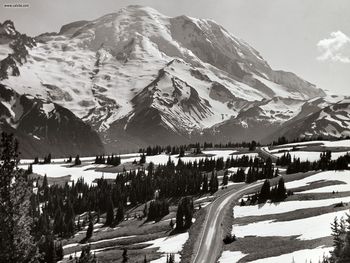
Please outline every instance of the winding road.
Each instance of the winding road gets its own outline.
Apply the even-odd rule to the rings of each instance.
[[[263,182],[258,182],[248,185],[244,185],[239,189],[236,188],[229,191],[224,194],[211,203],[201,232],[199,238],[200,238],[199,243],[198,249],[195,254],[192,263],[216,263],[220,255],[223,244],[223,238],[225,234],[222,227],[222,222],[224,218],[226,211],[230,208],[229,204],[233,201],[239,199],[243,195],[247,193],[252,190],[259,188]]]

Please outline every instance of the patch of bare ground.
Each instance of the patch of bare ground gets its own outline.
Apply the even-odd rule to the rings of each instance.
[[[311,182],[309,185],[301,187],[294,188],[288,189],[294,192],[300,192],[315,189],[323,187],[328,186],[336,185],[345,184],[344,182],[335,180],[332,180],[328,181],[321,181]]]
[[[332,205],[324,207],[319,207],[303,209],[292,211],[286,213],[276,214],[257,216],[250,216],[238,218],[234,219],[234,224],[241,225],[245,225],[251,223],[262,221],[270,220],[274,220],[275,222],[279,222],[296,220],[311,217],[318,216],[327,213],[335,212],[349,209],[350,205],[345,203],[344,202],[343,206],[338,207],[337,204]]]
[[[149,249],[145,250],[135,249],[130,248],[132,249],[128,249],[127,256],[128,254],[128,262],[132,262],[134,263],[141,262],[139,263],[144,262],[145,257],[146,255],[146,259],[148,263],[149,262],[156,259],[160,257],[160,253],[156,252],[158,250],[156,249]],[[122,258],[123,249],[113,248],[114,249],[109,249],[105,250],[101,253],[97,254],[97,258],[99,259],[99,262],[109,263],[122,262]]]
[[[337,198],[346,197],[350,196],[350,191],[346,192],[342,192],[326,193],[300,193],[289,196],[286,200],[287,201],[294,201],[299,200],[297,201],[316,200],[321,200],[333,198]]]
[[[138,219],[136,215],[141,215],[144,205],[141,205],[127,211],[128,219],[113,227],[109,227],[101,226],[100,228],[96,227],[92,237],[84,244],[79,244],[86,237],[86,230],[81,231],[73,237],[67,240],[63,240],[63,245],[72,245],[65,248],[63,253],[66,255],[81,251],[82,246],[90,244],[92,250],[98,249],[97,257],[101,259],[101,262],[114,262],[121,257],[124,248],[128,248],[129,262],[143,262],[145,254],[149,260],[161,257],[160,254],[155,251],[158,249],[146,249],[150,244],[139,244],[141,243],[153,240],[162,237],[168,236],[172,230],[169,223],[171,218],[175,218],[176,214],[176,206],[170,206],[170,212],[167,216],[156,222],[154,221],[146,221],[146,219]],[[100,221],[102,224],[105,220],[105,214],[102,214]]]
[[[285,182],[290,182],[303,179],[310,176],[317,174],[317,173],[321,172],[320,170],[318,171],[311,171],[303,173],[301,171],[300,173],[288,174],[283,175]]]

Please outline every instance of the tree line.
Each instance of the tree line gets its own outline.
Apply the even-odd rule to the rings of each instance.
[[[162,153],[174,155],[179,154],[180,156],[184,156],[185,151],[193,151],[194,154],[200,154],[202,149],[219,148],[247,148],[251,151],[255,151],[256,147],[261,146],[260,143],[253,140],[254,141],[248,142],[244,142],[234,143],[232,142],[215,144],[208,142],[199,143],[199,142],[186,145],[174,146],[169,145],[165,146],[156,145],[152,146],[148,146],[145,148],[140,148],[138,152],[140,153],[144,153],[148,156],[152,156],[162,154]]]
[[[260,190],[260,191],[248,196],[247,200],[241,199],[241,203],[240,204],[241,206],[258,204],[265,203],[267,200],[271,200],[273,202],[280,202],[286,199],[286,197],[292,193],[286,189],[284,179],[281,177],[276,185],[272,186],[271,187],[271,183],[269,180],[265,180]]]
[[[335,160],[332,160],[332,151],[326,151],[321,153],[320,154],[320,159],[316,161],[312,162],[308,161],[300,161],[300,158],[292,158],[289,152],[283,154],[283,156],[279,157],[276,162],[276,165],[287,166],[286,174],[289,174],[303,172],[307,172],[313,170],[323,170],[321,171],[330,170],[344,170],[348,168],[350,161],[350,155],[348,154],[339,157]]]

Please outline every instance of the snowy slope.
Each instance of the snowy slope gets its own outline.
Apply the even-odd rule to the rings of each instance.
[[[145,128],[134,124],[135,120],[153,118],[147,122],[152,124],[154,129],[161,126],[168,133],[165,137],[175,134],[180,138],[206,129],[238,116],[241,111],[256,107],[263,112],[260,116],[268,119],[268,123],[279,123],[284,122],[298,114],[303,101],[324,96],[324,92],[313,85],[291,73],[273,70],[257,51],[244,41],[235,37],[212,20],[197,19],[186,16],[168,17],[151,8],[139,6],[130,6],[92,21],[79,21],[63,26],[59,33],[42,34],[34,39],[31,45],[17,45],[26,47],[25,61],[14,61],[15,72],[7,71],[0,83],[16,90],[20,94],[26,94],[58,104],[68,109],[99,132],[106,142],[116,141],[108,135],[117,133],[121,136],[139,138],[138,129]],[[12,50],[7,41],[0,41],[0,53],[1,59]],[[17,34],[12,23],[9,28]]]
[[[325,138],[340,138],[350,136],[350,102],[347,98],[336,103],[330,105],[313,113],[310,114],[303,118],[296,118],[288,123],[287,123],[277,131],[272,137],[276,138],[279,136],[284,136],[289,139],[300,138],[306,137],[307,138],[321,136]]]
[[[56,104],[43,101],[39,99],[24,95],[19,94],[10,89],[6,88],[0,84],[0,130],[14,134],[19,141],[21,156],[23,158],[48,155],[46,154],[51,153],[55,157],[64,155],[68,153],[73,155],[78,154],[92,154],[104,152],[102,143],[97,133],[91,129],[92,128],[78,118],[70,111]],[[86,141],[90,141],[87,145]]]

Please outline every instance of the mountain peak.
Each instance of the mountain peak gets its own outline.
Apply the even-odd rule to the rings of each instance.
[[[15,28],[14,23],[12,20],[7,20],[3,22],[5,23],[0,24],[0,35],[14,36],[18,33],[17,32]]]
[[[160,14],[156,9],[146,6],[140,5],[134,4],[136,5],[129,5],[121,9],[120,8],[120,12],[127,11],[140,11],[150,13]]]
[[[106,140],[119,141],[116,135],[121,132],[121,136],[138,136],[136,130],[146,129],[152,134],[158,126],[166,129],[171,137],[175,131],[180,137],[208,129],[226,121],[240,117],[260,120],[269,125],[274,122],[277,126],[294,116],[304,101],[324,94],[313,85],[288,72],[274,71],[256,50],[244,41],[236,37],[214,21],[186,16],[168,17],[151,8],[138,5],[130,5],[115,13],[111,13],[91,21],[78,21],[62,26],[59,33],[38,36],[39,44],[32,47],[25,45],[20,55],[21,60],[8,59],[6,69],[12,67],[12,74],[7,74],[8,70],[4,70],[3,84],[14,89],[18,94],[26,94],[49,101],[66,108],[101,134]],[[7,27],[11,28],[11,23],[6,23]],[[164,135],[165,142],[169,138]]]

